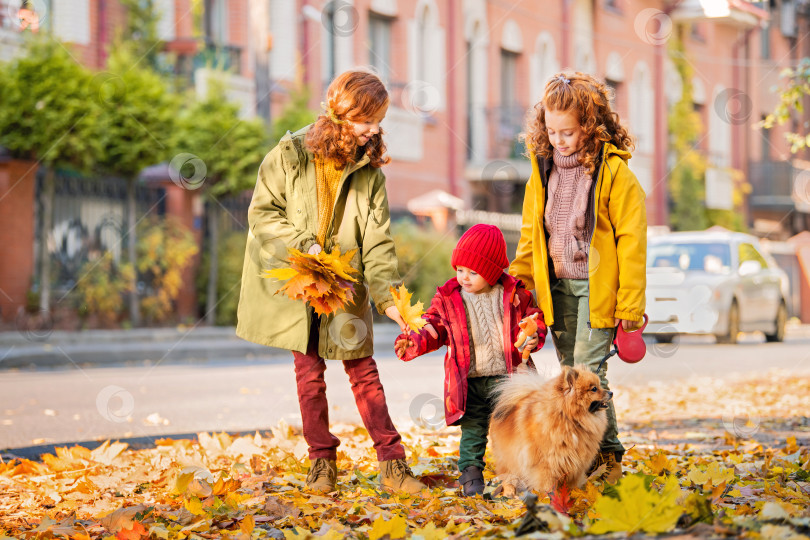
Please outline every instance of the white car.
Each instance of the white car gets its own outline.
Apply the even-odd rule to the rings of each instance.
[[[787,319],[788,277],[777,265],[770,255],[762,251],[757,239],[750,235],[725,231],[705,231],[672,233],[648,238],[646,308],[650,321],[644,333],[652,334],[657,341],[668,343],[678,334],[714,334],[720,343],[736,343],[738,332],[762,331],[768,341],[783,341]]]

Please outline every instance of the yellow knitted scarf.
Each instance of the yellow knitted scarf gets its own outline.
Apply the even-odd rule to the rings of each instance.
[[[329,224],[332,218],[332,212],[339,183],[344,169],[337,169],[334,161],[316,159],[315,161],[318,213],[318,227],[316,236],[319,244],[324,247],[325,238]]]

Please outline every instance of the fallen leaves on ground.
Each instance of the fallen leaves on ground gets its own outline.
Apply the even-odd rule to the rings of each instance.
[[[289,268],[278,268],[264,271],[263,276],[287,282],[276,292],[286,294],[290,299],[306,301],[319,315],[330,315],[353,301],[354,295],[354,285],[358,280],[351,274],[358,274],[357,270],[351,266],[351,261],[357,250],[350,250],[343,255],[338,247],[331,252],[322,251],[314,255],[309,254],[290,248]]]
[[[431,489],[418,496],[386,493],[378,488],[377,462],[366,430],[352,425],[332,426],[342,441],[338,455],[338,493],[314,495],[304,489],[307,467],[306,446],[299,433],[283,423],[268,433],[236,437],[202,433],[194,440],[158,440],[152,449],[132,450],[122,443],[106,443],[92,451],[81,447],[60,448],[38,461],[16,459],[0,463],[0,538],[145,539],[299,539],[492,538],[513,536],[527,512],[521,499],[491,498],[496,486],[489,458],[485,476],[489,484],[484,498],[460,497],[455,466],[460,435],[457,428],[426,429],[399,423],[414,474],[430,480]],[[810,410],[810,378],[774,372],[766,376],[717,384],[710,382],[615,388],[621,437],[628,449],[623,462],[625,477],[615,486],[592,481],[569,493],[541,494],[534,522],[552,537],[592,535],[676,534],[683,538],[732,537],[808,539],[810,526],[810,452],[806,411]],[[745,394],[752,396],[745,413],[757,429],[722,416],[730,400],[743,399]],[[699,408],[703,416],[688,415]]]

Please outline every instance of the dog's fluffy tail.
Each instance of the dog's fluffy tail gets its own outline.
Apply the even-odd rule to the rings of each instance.
[[[509,378],[498,384],[494,391],[496,401],[492,416],[493,420],[500,420],[508,416],[519,403],[523,402],[528,398],[537,392],[541,391],[546,384],[550,379],[535,372],[521,374],[514,374]]]

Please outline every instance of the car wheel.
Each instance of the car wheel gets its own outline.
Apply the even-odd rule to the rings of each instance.
[[[654,334],[653,337],[656,342],[666,344],[672,343],[677,334]]]
[[[785,335],[785,330],[787,318],[787,309],[784,301],[780,303],[777,312],[775,322],[775,330],[773,334],[765,334],[766,341],[771,342],[783,342]]]
[[[739,308],[736,300],[733,300],[728,313],[728,323],[727,334],[715,336],[718,343],[731,344],[737,344],[737,336],[739,332],[739,325],[740,317]]]

